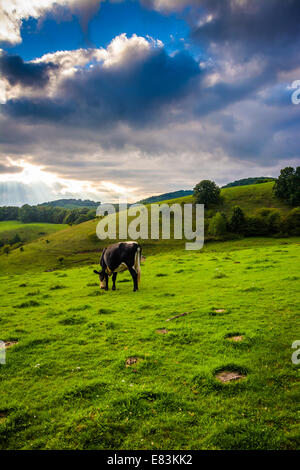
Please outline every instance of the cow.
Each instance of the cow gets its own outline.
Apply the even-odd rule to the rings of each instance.
[[[122,272],[128,269],[132,277],[134,286],[133,291],[137,291],[139,286],[141,271],[140,267],[142,247],[136,242],[130,241],[120,242],[109,246],[103,249],[100,262],[101,271],[94,270],[95,274],[99,275],[100,283],[100,288],[103,289],[108,290],[108,281],[110,276],[112,276],[113,285],[111,290],[116,290],[116,278],[118,272]]]

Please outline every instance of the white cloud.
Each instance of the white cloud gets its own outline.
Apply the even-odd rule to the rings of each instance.
[[[7,42],[11,44],[17,44],[22,42],[20,30],[22,25],[22,21],[31,18],[37,19],[43,16],[50,11],[57,11],[58,7],[66,7],[82,14],[84,22],[86,20],[85,16],[96,9],[100,4],[102,0],[1,0],[0,7],[0,41]]]
[[[58,67],[49,70],[49,83],[42,91],[43,96],[53,96],[56,92],[60,82],[64,79],[73,75],[79,70],[89,66],[92,67],[98,64],[106,68],[128,65],[143,59],[155,48],[159,48],[163,47],[163,43],[159,40],[141,37],[134,34],[129,39],[125,33],[114,38],[108,46],[107,49],[99,48],[80,49],[68,51],[59,51],[52,53],[48,53],[27,63],[43,64],[53,63]],[[27,88],[18,84],[11,84],[4,77],[0,77],[0,103],[4,103],[10,99],[15,99],[22,96],[27,97],[40,96],[41,90],[32,88]],[[5,52],[0,48],[0,56]]]
[[[181,10],[187,6],[199,5],[201,2],[201,0],[140,0],[142,4],[153,7],[155,9],[159,11],[172,11]]]
[[[129,39],[124,32],[113,39],[106,49],[102,48],[98,48],[80,49],[68,51],[60,51],[43,55],[43,56],[32,61],[34,63],[38,63],[42,62],[47,63],[51,62],[59,66],[61,70],[63,70],[67,72],[74,71],[78,68],[83,67],[89,63],[96,62],[102,63],[106,68],[115,65],[119,65],[137,60],[144,57],[154,47],[163,47],[163,43],[161,41],[150,38],[146,38],[133,34]]]

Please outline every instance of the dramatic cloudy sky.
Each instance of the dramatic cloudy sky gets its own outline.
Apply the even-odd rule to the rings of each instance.
[[[300,79],[300,0],[0,0],[0,204],[34,203],[64,197],[87,197],[98,200],[114,200],[119,193],[135,200],[156,193],[189,188],[202,179],[213,179],[219,184],[250,176],[276,176],[283,166],[299,164],[300,105],[292,104],[293,82]]]

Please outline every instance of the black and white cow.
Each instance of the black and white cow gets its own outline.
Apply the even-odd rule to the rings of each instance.
[[[100,288],[103,289],[108,290],[108,284],[109,276],[112,276],[113,285],[112,290],[116,290],[116,278],[118,272],[122,272],[128,269],[132,277],[134,285],[134,291],[137,291],[140,281],[140,277],[141,271],[140,267],[141,257],[141,247],[137,242],[129,241],[124,242],[120,242],[109,246],[103,250],[100,260],[101,271],[94,270],[94,273],[98,274],[100,279]]]

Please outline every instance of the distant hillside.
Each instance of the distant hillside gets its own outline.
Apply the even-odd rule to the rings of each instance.
[[[58,200],[52,201],[39,204],[39,206],[45,206],[58,207],[66,209],[87,208],[92,208],[96,209],[100,204],[100,202],[90,201],[92,200],[71,199],[60,199]]]
[[[243,186],[255,184],[259,184],[268,182],[273,181],[275,181],[275,178],[267,177],[251,177],[253,178],[248,178],[237,180],[226,185],[221,188],[227,188],[239,186]]]
[[[139,201],[139,203],[147,204],[151,204],[157,202],[179,198],[192,195],[194,191],[190,190],[180,190],[178,191],[172,192],[150,197],[143,200]]]

